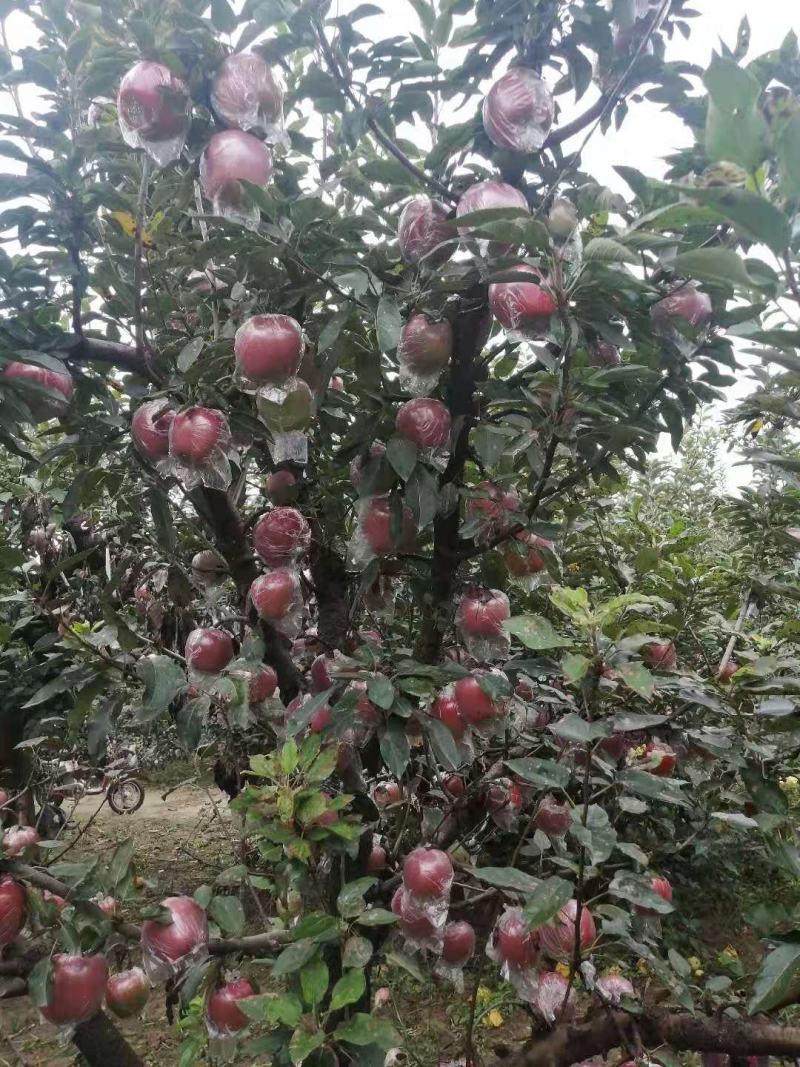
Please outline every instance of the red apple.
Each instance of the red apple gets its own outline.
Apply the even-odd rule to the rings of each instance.
[[[255,995],[255,991],[248,981],[240,978],[232,981],[214,990],[208,998],[206,1006],[206,1016],[212,1030],[219,1034],[230,1035],[242,1030],[249,1024],[250,1020],[238,1006],[238,1001]]]
[[[396,891],[392,899],[391,906],[392,911],[398,916],[400,927],[409,939],[422,942],[436,937],[436,926],[432,920],[414,901],[413,897],[402,885]]]
[[[150,986],[144,971],[138,967],[134,967],[110,976],[107,981],[105,995],[107,1007],[118,1017],[125,1019],[138,1015],[144,1008],[149,998],[150,992]]]
[[[213,549],[209,549],[196,553],[193,557],[191,563],[192,575],[197,584],[203,588],[210,588],[222,581],[228,574],[227,564],[221,555]]]
[[[419,197],[409,202],[401,214],[398,226],[398,238],[401,254],[406,261],[434,268],[445,262],[453,254],[455,233],[447,222],[449,210],[442,202],[425,197]]]
[[[465,594],[459,606],[458,624],[465,634],[474,637],[495,637],[504,634],[502,623],[510,617],[510,604],[507,596],[499,590],[482,589]]]
[[[578,907],[576,899],[571,899],[560,910],[556,918],[539,930],[539,938],[542,949],[554,959],[571,960],[573,956],[576,933],[576,920]],[[580,918],[580,943],[583,950],[588,949],[596,939],[596,927],[591,913],[587,907],[582,906]]]
[[[554,797],[548,794],[539,801],[534,817],[534,825],[548,835],[556,837],[560,837],[567,833],[572,823],[570,804],[564,802],[560,802]]]
[[[311,665],[310,674],[313,692],[322,692],[330,688],[333,684],[333,679],[331,673],[331,669],[335,667],[335,658],[321,654],[314,659]]]
[[[308,728],[313,733],[320,733],[328,727],[333,722],[331,709],[328,704],[322,704],[313,714],[309,722]]]
[[[541,284],[542,280],[541,271],[527,264],[518,264],[507,269],[517,274],[531,275],[536,281],[527,282],[515,280],[494,283],[489,286],[489,303],[493,315],[506,330],[523,332],[527,336],[542,335],[548,332],[551,318],[558,308],[550,291]]]
[[[297,498],[299,491],[299,481],[295,474],[287,469],[278,469],[268,476],[265,487],[266,493],[271,503],[275,505],[285,505],[293,503]]]
[[[535,71],[522,67],[513,67],[495,82],[484,99],[482,110],[483,125],[488,138],[499,148],[516,152],[533,152],[542,148],[554,119],[554,104],[552,95],[544,82]]]
[[[190,99],[185,84],[166,66],[157,62],[143,61],[134,65],[123,78],[120,84],[117,100],[118,113],[121,132],[126,142],[133,147],[140,147],[142,142],[168,141],[179,137],[187,130]]]
[[[447,853],[434,848],[419,847],[413,850],[405,859],[403,865],[403,879],[406,889],[417,897],[424,898],[442,898],[448,894],[453,878],[453,865]]]
[[[194,406],[176,414],[169,428],[169,452],[184,462],[198,464],[207,461],[216,449],[226,447],[230,437],[227,419],[221,411],[200,406]]]
[[[463,778],[459,775],[453,774],[445,778],[443,784],[443,788],[446,793],[454,799],[458,799],[462,797],[466,794],[466,785]]]
[[[215,74],[211,91],[211,102],[214,109],[227,125],[245,130],[256,129],[269,132],[281,124],[283,109],[283,94],[268,65],[261,56],[253,52],[238,52],[226,57]]]
[[[440,400],[424,397],[419,397],[404,403],[399,409],[396,416],[395,427],[398,434],[412,442],[420,449],[441,449],[449,444],[451,428],[451,418],[448,409]]]
[[[254,673],[250,674],[248,684],[248,699],[251,704],[261,703],[274,695],[278,685],[278,678],[274,669],[267,665],[261,665]]]
[[[89,1020],[100,1010],[105,992],[108,970],[105,958],[98,955],[86,955],[55,954],[52,958],[52,987],[49,1003],[40,1010],[44,1018],[56,1025],[75,1025]]]
[[[30,384],[60,395],[61,399],[39,395],[31,391],[26,391],[24,397],[34,419],[40,421],[59,416],[64,413],[74,393],[74,382],[68,371],[61,372],[36,365],[12,360],[3,369],[3,375],[10,380]]]
[[[355,489],[359,489],[363,478],[365,465],[374,460],[379,460],[386,455],[386,447],[384,443],[376,440],[372,442],[367,456],[360,454],[354,457],[350,465],[350,480]],[[394,474],[388,469],[380,479],[378,484],[373,487],[376,491],[384,491],[390,489],[394,481]]]
[[[260,314],[247,319],[237,330],[234,341],[234,353],[238,372],[247,381],[260,385],[266,383],[282,384],[298,372],[304,349],[304,342],[302,330],[298,322],[290,316],[281,314]]]
[[[49,890],[45,889],[42,894],[43,898],[46,903],[54,905],[59,911],[68,906],[68,902],[64,897],[51,893]]]
[[[311,529],[303,514],[297,509],[290,507],[277,507],[263,515],[255,525],[253,533],[253,542],[256,552],[268,566],[279,566],[295,560],[308,551],[311,543]]]
[[[432,321],[425,313],[417,312],[410,317],[403,328],[398,348],[398,358],[401,364],[409,369],[412,373],[427,376],[440,373],[448,364],[453,350],[453,331],[450,322],[444,319],[440,321]]]
[[[18,935],[24,926],[26,917],[26,895],[24,887],[7,875],[3,875],[0,879],[0,949],[11,943]]]
[[[392,536],[392,510],[389,496],[378,496],[370,499],[360,519],[360,528],[370,550],[377,556],[383,556],[398,552],[412,552],[416,544],[416,529],[411,509],[406,504],[402,504],[402,527],[398,541],[395,543]]]
[[[10,797],[9,793],[4,789],[0,788],[0,810],[6,807],[9,805]]]
[[[677,662],[677,652],[672,642],[651,642],[642,648],[642,657],[646,665],[652,669],[666,671],[675,669]]]
[[[506,779],[499,779],[490,785],[486,793],[487,810],[493,814],[507,813],[512,816],[516,815],[524,804],[524,798],[519,783]]]
[[[11,826],[4,832],[2,840],[2,847],[7,857],[12,858],[17,856],[24,852],[26,848],[33,846],[41,839],[35,827],[26,826]]]
[[[513,542],[504,546],[503,551],[503,557],[510,574],[518,578],[529,577],[542,572],[547,566],[541,550],[553,551],[554,546],[551,542],[537,536],[531,532],[524,531],[517,534]]]
[[[445,927],[442,949],[442,959],[447,963],[457,966],[463,966],[473,955],[475,947],[475,932],[471,924],[465,921],[449,922]]]
[[[740,665],[734,659],[729,659],[719,673],[719,678],[722,683],[729,683],[738,670]]]
[[[508,910],[499,918],[492,935],[492,943],[497,954],[501,960],[516,969],[528,968],[535,964],[538,952],[538,936],[536,931],[532,931],[517,909]]]
[[[402,793],[399,783],[393,780],[377,783],[373,788],[372,796],[374,802],[379,808],[383,808],[400,801]]]
[[[382,873],[386,868],[388,861],[388,856],[385,848],[379,845],[373,845],[372,849],[366,863],[366,874],[375,875]]]
[[[475,674],[458,679],[454,687],[454,695],[458,710],[463,720],[471,726],[487,720],[499,717],[503,714],[503,708],[494,701],[480,686],[479,675]]]
[[[261,618],[274,623],[281,621],[301,604],[300,582],[295,571],[285,568],[279,568],[267,572],[255,579],[250,588],[250,597],[257,612]]]
[[[646,768],[650,773],[660,777],[671,777],[676,764],[676,752],[667,744],[660,741],[653,741],[646,746],[645,757]]]
[[[553,1025],[557,1019],[569,1020],[575,1012],[575,991],[571,989],[569,981],[559,973],[553,971],[539,973],[535,997],[533,1004],[544,1019],[549,1025]]]
[[[597,981],[596,988],[603,1001],[615,1005],[619,1005],[624,997],[635,998],[635,990],[631,982],[623,976],[614,974],[601,976]]]
[[[671,333],[676,323],[688,325],[697,330],[708,324],[712,316],[712,303],[709,296],[690,285],[682,285],[654,304],[650,309],[650,316],[654,328],[658,333],[667,334]]]
[[[193,898],[185,896],[167,897],[160,905],[171,913],[171,921],[164,923],[154,920],[146,920],[141,926],[141,939],[143,948],[160,960],[174,963],[207,944],[208,938],[208,923],[205,911]]]
[[[513,186],[496,180],[487,180],[475,184],[468,188],[459,200],[456,211],[457,218],[483,210],[506,208],[520,209],[526,212],[530,210],[524,194]],[[471,230],[467,227],[463,227],[458,230],[464,236],[468,235]]]
[[[221,198],[238,205],[241,198],[240,179],[258,186],[266,186],[272,174],[273,168],[272,154],[268,146],[253,135],[237,129],[230,129],[212,135],[201,157],[200,178],[204,194],[213,202]]]
[[[460,740],[465,732],[466,724],[460,712],[456,696],[452,689],[448,688],[438,696],[431,706],[430,711],[431,717],[439,720],[446,726],[456,740]]]
[[[216,673],[224,669],[234,656],[234,648],[232,639],[227,632],[214,628],[196,628],[189,635],[186,641],[184,652],[187,664],[191,669],[203,673]]]

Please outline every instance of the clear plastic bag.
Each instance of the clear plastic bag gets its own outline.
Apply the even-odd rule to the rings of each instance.
[[[201,485],[226,491],[232,481],[232,474],[229,456],[234,455],[227,418],[220,410],[201,407],[192,407],[176,414],[169,428],[169,456],[158,464],[163,473],[176,477],[188,491]]]
[[[482,113],[484,129],[490,140],[499,148],[516,152],[527,153],[539,151],[544,144],[554,119],[554,102],[552,94],[543,80],[534,70],[521,67],[513,67],[494,84],[483,101]]]
[[[252,583],[249,595],[259,617],[270,623],[279,632],[288,638],[293,639],[299,635],[302,628],[304,604],[299,574],[296,570],[290,567],[278,567],[263,574]]]
[[[486,663],[507,658],[510,651],[510,636],[503,628],[503,622],[510,617],[510,605],[507,597],[501,590],[471,589],[466,592],[459,605],[456,622],[467,650],[477,661]]]
[[[536,995],[532,1005],[538,1012],[549,1026],[553,1026],[557,1021],[568,1020],[574,1015],[576,1004],[576,996],[567,979],[557,972],[544,972],[539,974]]]
[[[228,125],[247,131],[256,130],[262,132],[271,143],[283,142],[284,135],[283,91],[265,60],[257,52],[239,52],[227,56],[215,74],[211,91],[211,101],[213,109]]]
[[[129,146],[143,149],[162,168],[179,157],[184,145],[189,128],[190,97],[185,85],[167,66],[155,62],[143,61],[134,65],[121,80],[117,99],[118,119],[122,137]]]
[[[453,333],[451,324],[447,320],[433,321],[422,313],[414,313],[403,328],[397,350],[400,385],[404,391],[418,397],[425,396],[434,389],[442,373],[449,363],[453,349]]]
[[[392,535],[392,504],[389,495],[379,495],[370,497],[362,497],[357,504],[357,524],[349,544],[349,556],[351,563],[361,571],[374,557],[383,557],[398,552],[412,552],[416,544],[416,530],[411,509],[405,504],[401,502],[402,514],[400,535],[396,542]]]
[[[253,544],[256,552],[268,567],[283,566],[297,561],[308,552],[311,544],[311,529],[303,514],[298,509],[288,506],[274,508],[262,515],[253,529]]]
[[[237,329],[234,340],[237,383],[245,392],[257,392],[263,385],[285,387],[289,381],[295,378],[300,367],[305,347],[305,339],[299,323],[291,316],[280,314],[264,314],[250,317]]]
[[[454,253],[456,245],[455,234],[448,223],[449,209],[442,202],[425,197],[418,197],[408,203],[402,211],[398,225],[398,240],[402,257],[408,262],[431,268],[441,265]]]

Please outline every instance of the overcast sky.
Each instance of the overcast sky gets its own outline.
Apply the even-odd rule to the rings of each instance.
[[[668,58],[685,60],[705,68],[721,39],[733,47],[742,17],[748,16],[751,30],[750,57],[778,47],[788,32],[793,29],[800,37],[800,0],[695,0],[693,7],[700,15],[692,21],[692,34],[688,42],[678,33],[668,48]],[[613,169],[616,164],[628,163],[652,177],[660,177],[664,170],[663,158],[689,142],[688,132],[679,120],[648,101],[631,108],[621,130],[594,134],[584,154],[583,168],[601,181],[630,194]],[[416,17],[409,5],[401,0],[375,0],[385,11],[384,15],[360,22],[359,29],[366,35],[378,34],[382,37],[405,34],[415,28]],[[13,12],[7,23],[9,46],[14,51],[35,42],[34,26],[22,12]],[[733,489],[749,480],[749,469],[733,465],[734,456],[728,470],[729,487]],[[343,13],[355,8],[362,0],[337,0],[338,11]],[[749,384],[744,380],[731,392],[742,395],[749,391]],[[27,103],[31,98],[23,87],[22,96]],[[664,453],[669,454],[668,441],[664,438]],[[574,149],[579,142],[573,141],[566,146]],[[9,161],[1,160],[0,167],[8,165]],[[561,121],[567,121],[571,116],[566,113]]]

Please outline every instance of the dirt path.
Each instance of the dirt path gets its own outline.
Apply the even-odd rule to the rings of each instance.
[[[144,804],[131,816],[118,816],[106,804],[96,813],[101,797],[86,797],[75,810],[69,827],[61,834],[65,847],[84,831],[69,855],[70,860],[106,854],[127,838],[134,838],[136,870],[146,879],[141,901],[123,908],[123,917],[136,921],[143,906],[175,893],[193,892],[200,884],[212,882],[216,874],[235,862],[227,799],[212,783],[207,790],[195,783],[175,789],[164,802],[161,796],[170,786],[147,784]],[[27,1000],[0,1001],[0,1067],[13,1063],[14,1067],[70,1067],[76,1062],[70,1046],[60,1046],[53,1028],[41,1023]],[[150,1067],[170,1067],[178,1061],[177,1042],[164,1017],[163,994],[155,990],[142,1020],[132,1020],[119,1025]],[[13,1059],[5,1042],[9,1042],[18,1059]]]

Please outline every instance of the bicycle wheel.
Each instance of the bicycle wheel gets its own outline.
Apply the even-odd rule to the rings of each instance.
[[[113,811],[118,814],[131,814],[140,808],[144,799],[144,789],[138,781],[131,779],[113,784],[108,791],[108,802]]]

